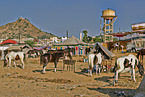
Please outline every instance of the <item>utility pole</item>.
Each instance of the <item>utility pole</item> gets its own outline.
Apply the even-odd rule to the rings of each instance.
[[[100,38],[102,43],[102,35],[101,37],[102,31],[102,20],[100,20]]]
[[[19,43],[20,45],[20,40],[21,32],[19,32]]]
[[[68,40],[68,31],[67,29],[66,36]]]

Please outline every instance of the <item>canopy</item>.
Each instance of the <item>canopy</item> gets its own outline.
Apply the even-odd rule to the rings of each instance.
[[[89,55],[91,53],[95,53],[93,52],[97,49],[95,48],[97,45],[101,51],[102,52],[103,52],[104,59],[111,59],[116,57],[116,55],[114,54],[106,48],[100,43],[97,42],[94,46],[94,47],[90,52]]]
[[[102,45],[100,45],[102,44],[97,42],[96,45],[97,46],[101,47],[100,48],[104,53],[106,57],[106,59],[110,59],[114,57],[116,57],[116,55],[114,54]]]
[[[18,44],[18,42],[14,40],[9,39],[4,41],[0,44]]]
[[[83,42],[75,37],[76,36],[71,36],[71,37],[63,42],[54,44],[54,46],[59,46],[59,45],[63,46],[76,45],[88,45],[88,44]]]
[[[145,33],[145,30],[141,31],[136,31],[124,32],[114,33],[110,33],[107,35],[112,35],[117,37],[121,37],[125,36],[129,34],[137,33],[141,34]]]
[[[48,47],[46,46],[42,47],[33,47],[33,49],[40,50],[46,49]]]
[[[112,33],[108,35],[112,35],[118,37],[122,37],[128,35],[125,33]]]

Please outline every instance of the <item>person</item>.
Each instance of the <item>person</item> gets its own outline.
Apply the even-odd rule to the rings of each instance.
[[[123,50],[124,46],[122,44],[121,46],[122,52],[123,54]]]

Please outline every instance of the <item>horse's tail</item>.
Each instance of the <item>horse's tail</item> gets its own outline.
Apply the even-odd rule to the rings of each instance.
[[[8,53],[4,58],[4,67],[6,67],[8,63],[8,58],[7,57]]]
[[[136,57],[138,58],[136,59],[139,59],[140,51],[138,52]]]
[[[24,52],[24,61],[26,64],[26,54]]]
[[[139,73],[142,77],[144,74],[144,68],[142,64],[141,66],[141,64],[138,60],[138,65],[137,65],[139,72]]]

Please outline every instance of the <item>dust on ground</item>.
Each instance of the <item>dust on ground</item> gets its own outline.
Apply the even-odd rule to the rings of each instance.
[[[76,67],[75,72],[71,71],[67,71],[66,67],[64,71],[62,71],[62,59],[58,62],[57,71],[55,74],[54,69],[54,63],[48,63],[45,74],[42,74],[42,67],[43,67],[40,63],[39,57],[37,58],[30,58],[27,60],[27,64],[25,64],[25,69],[22,69],[21,66],[17,65],[17,68],[12,67],[8,68],[9,67],[3,67],[3,61],[0,61],[0,97],[24,97],[22,96],[28,97],[26,96],[33,97],[114,97],[121,96],[121,94],[130,96],[134,95],[135,91],[138,87],[142,79],[139,74],[140,73],[136,73],[136,78],[137,82],[133,82],[130,77],[131,73],[127,73],[121,74],[121,76],[119,79],[118,83],[115,84],[115,86],[112,85],[114,73],[110,72],[106,73],[102,71],[101,75],[97,75],[94,73],[92,77],[88,77],[88,73],[86,72],[81,72],[84,68],[88,68],[88,66],[87,62],[76,62]],[[114,52],[114,54],[118,57],[128,55],[129,53]],[[77,60],[84,57],[82,56],[73,56],[73,60]],[[112,66],[114,65],[115,59],[112,62]],[[132,54],[136,55],[135,53]]]

